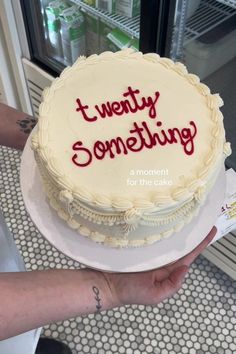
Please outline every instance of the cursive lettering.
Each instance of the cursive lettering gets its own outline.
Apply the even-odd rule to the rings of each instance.
[[[140,126],[137,122],[133,122],[133,128],[129,131],[131,135],[125,139],[119,136],[110,140],[103,141],[97,140],[91,149],[84,147],[82,141],[77,141],[72,147],[73,151],[76,151],[72,158],[73,163],[79,167],[84,167],[90,165],[94,159],[102,160],[107,157],[114,159],[118,155],[126,155],[132,152],[137,152],[146,149],[151,149],[157,146],[161,147],[169,144],[171,145],[180,143],[183,148],[183,152],[188,156],[194,154],[194,138],[197,133],[197,127],[193,121],[189,121],[189,126],[181,129],[175,127],[166,130],[162,129],[162,122],[158,121],[155,125],[161,130],[157,132],[151,131],[147,123],[143,121]]]
[[[115,116],[122,116],[129,113],[135,113],[139,111],[148,110],[148,114],[151,119],[153,119],[157,117],[156,105],[160,95],[160,94],[157,90],[154,94],[154,97],[150,96],[146,97],[141,97],[138,101],[138,96],[141,92],[137,89],[132,89],[130,85],[127,91],[122,94],[127,99],[123,100],[110,102],[109,101],[105,102],[100,105],[95,105],[94,108],[97,112],[99,114],[92,117],[90,117],[87,112],[90,106],[86,105],[83,105],[79,98],[76,99],[77,105],[76,111],[81,113],[83,118],[84,119],[89,122],[93,122],[97,121],[98,117],[103,118],[101,119],[108,118]]]
[[[84,105],[82,104],[80,99],[78,99],[80,98],[76,99],[76,101],[78,105],[78,107],[76,109],[77,112],[81,112],[83,117],[86,121],[92,122],[97,120],[97,117],[96,116],[92,117],[89,117],[86,112],[87,111],[89,107],[88,105]]]

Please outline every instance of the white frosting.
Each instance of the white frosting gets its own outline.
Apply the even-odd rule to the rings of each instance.
[[[180,224],[186,223],[204,199],[218,173],[224,159],[230,152],[230,145],[226,144],[221,113],[218,108],[224,103],[218,95],[211,95],[208,87],[200,82],[196,75],[188,74],[183,64],[173,62],[169,59],[153,54],[134,53],[130,49],[114,53],[107,52],[98,56],[94,55],[86,59],[81,57],[71,68],[65,69],[60,78],[56,79],[50,88],[44,91],[40,112],[38,132],[32,139],[32,146],[48,194],[55,208],[66,213],[60,216],[67,220],[69,225],[94,240],[115,246],[136,246],[148,243],[147,235],[150,243],[170,235]],[[193,135],[194,128],[191,121],[195,124],[197,131],[193,140],[194,152],[187,155],[177,133],[177,143],[160,145],[134,152],[128,149],[126,154],[118,154],[113,144],[114,158],[111,159],[108,151],[103,159],[96,159],[93,152],[93,147],[96,141],[106,142],[121,136],[124,142],[129,137],[138,137],[138,133],[129,133],[134,127],[134,122],[141,126],[144,121],[153,135],[158,132],[160,137],[162,128],[168,135],[168,129],[189,129]],[[149,108],[110,117],[100,118],[95,105],[101,108],[103,103],[125,100],[123,95],[129,88],[141,90],[136,98],[140,106],[142,97],[154,99],[156,91],[160,94],[155,104],[156,118],[149,118]],[[83,147],[92,152],[92,162],[85,167],[78,166],[71,160],[76,153],[76,162],[86,162],[88,154],[79,155],[72,149],[73,143],[82,141]],[[84,105],[88,106],[85,113],[91,118],[97,115],[97,120],[92,122],[85,120],[81,111],[75,111],[78,107],[77,98]],[[171,181],[171,184],[156,184],[157,180]],[[160,233],[156,228],[166,224],[165,230]],[[157,121],[163,122],[161,128],[156,125]],[[148,138],[147,131],[144,135],[147,142]],[[185,148],[191,149],[190,142]],[[140,225],[144,225],[139,233]]]

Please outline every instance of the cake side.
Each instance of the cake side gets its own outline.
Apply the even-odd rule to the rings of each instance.
[[[57,212],[58,216],[66,222],[68,226],[77,231],[82,235],[98,243],[102,243],[111,247],[138,247],[148,245],[169,237],[174,233],[179,231],[196,216],[203,201],[202,197],[200,203],[193,200],[174,211],[162,217],[157,212],[157,218],[154,216],[147,215],[147,219],[132,219],[128,220],[124,213],[105,214],[91,208],[85,207],[81,203],[75,209],[74,202],[68,202],[70,196],[60,192],[52,181],[51,182],[43,163],[42,166],[36,152],[35,156],[42,180],[45,192],[51,206]],[[214,181],[207,187],[210,191]]]

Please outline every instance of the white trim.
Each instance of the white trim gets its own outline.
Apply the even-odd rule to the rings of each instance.
[[[7,0],[0,0],[0,18],[2,25],[8,51],[11,65],[19,98],[20,103],[20,107],[15,107],[22,110],[29,114],[32,114],[32,110],[26,82],[23,68],[21,59],[22,57],[22,52],[16,25],[16,22],[11,1]]]
[[[0,76],[0,102],[4,103],[16,108],[19,106],[19,98],[17,94],[17,91],[11,67],[7,49],[6,44],[5,38],[3,34],[3,31],[1,21],[0,22],[0,69],[1,67]]]
[[[23,65],[26,71],[27,69],[27,67],[33,71],[34,71],[37,73],[39,80],[41,76],[42,78],[47,80],[51,83],[55,78],[51,75],[27,59],[26,58],[22,58]],[[43,86],[44,86],[44,84],[40,84]]]
[[[41,101],[41,97],[42,93],[45,88],[46,87],[51,86],[51,84],[54,79],[54,77],[50,75],[49,74],[27,59],[22,57],[22,61],[27,81],[28,90],[31,100],[33,112],[35,117],[38,117],[39,113],[39,106]]]
[[[12,1],[12,6],[15,18],[17,30],[19,38],[19,40],[22,52],[22,55],[29,60],[31,59],[28,43],[27,35],[26,34],[22,11],[21,7],[20,2],[19,0],[17,0]]]

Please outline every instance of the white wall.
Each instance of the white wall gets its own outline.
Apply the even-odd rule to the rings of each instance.
[[[5,103],[16,108],[20,108],[20,104],[18,95],[13,74],[11,67],[10,60],[3,31],[1,20],[1,17],[0,20],[0,102]]]
[[[3,97],[6,103],[29,114],[32,114],[32,110],[29,96],[24,71],[22,61],[22,51],[19,39],[19,34],[20,30],[18,30],[11,0],[1,0],[0,3],[0,90],[4,91],[2,98]],[[21,16],[20,12],[18,12],[17,16]],[[19,0],[14,0],[12,1],[16,2]]]

